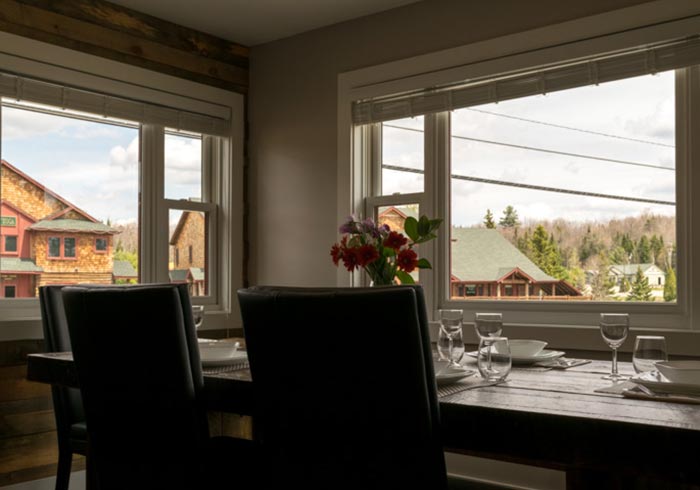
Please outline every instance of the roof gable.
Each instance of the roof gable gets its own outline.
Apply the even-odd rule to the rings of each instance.
[[[500,280],[515,269],[528,276],[538,282],[550,282],[558,280],[546,274],[495,229],[477,228],[459,228],[455,227],[451,229],[452,274],[459,277],[461,281],[487,281],[494,282]]]

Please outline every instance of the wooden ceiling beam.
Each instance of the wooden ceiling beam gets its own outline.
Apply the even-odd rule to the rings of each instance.
[[[0,30],[26,37],[168,74],[241,93],[248,93],[248,57],[249,51],[247,47],[100,0],[0,0]]]

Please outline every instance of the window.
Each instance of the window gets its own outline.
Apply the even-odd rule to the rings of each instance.
[[[12,285],[9,285],[4,287],[4,297],[7,298],[15,298],[16,292],[16,286]]]
[[[116,69],[114,78],[102,78],[100,73],[90,73],[91,57],[53,46],[44,46],[45,52],[67,64],[59,69],[30,58],[41,45],[28,40],[26,44],[11,46],[3,55],[0,68],[0,149],[3,162],[0,195],[3,204],[1,230],[15,225],[22,252],[21,264],[3,259],[0,268],[15,267],[14,271],[0,271],[0,281],[9,281],[18,264],[24,277],[18,277],[15,298],[33,298],[40,282],[51,282],[47,275],[61,276],[61,282],[95,280],[107,283],[164,282],[169,280],[168,210],[190,208],[207,216],[207,226],[205,271],[192,271],[199,282],[197,303],[208,304],[207,310],[222,312],[208,324],[224,327],[231,323],[230,312],[236,307],[234,291],[242,285],[242,220],[242,200],[243,96],[227,91],[134,68]],[[8,301],[0,300],[1,320],[37,322],[38,300]],[[5,201],[13,197],[6,186],[8,178],[16,181],[35,196],[32,212],[18,213],[11,202],[6,210]],[[232,219],[218,219],[220,209]],[[5,217],[18,216],[12,225]]]
[[[107,252],[108,248],[108,240],[105,238],[96,238],[95,241],[95,251],[99,253],[102,252]]]
[[[637,328],[690,328],[689,292],[695,270],[688,268],[691,223],[700,219],[691,213],[688,198],[692,184],[687,171],[700,143],[689,130],[700,110],[687,102],[700,95],[700,40],[657,41],[640,49],[628,44],[635,36],[610,36],[610,51],[604,52],[602,40],[575,44],[583,58],[570,61],[572,46],[504,57],[499,63],[481,62],[453,71],[446,69],[426,77],[416,74],[392,85],[411,88],[396,94],[383,92],[393,84],[365,83],[371,76],[366,71],[348,73],[340,100],[348,101],[355,126],[347,143],[339,131],[340,144],[351,151],[351,197],[357,206],[361,197],[366,215],[384,205],[418,203],[421,213],[447,218],[435,247],[434,270],[423,281],[435,297],[430,308],[463,308],[467,322],[475,311],[491,309],[504,312],[505,321],[539,333],[540,325],[596,325],[600,311],[631,312]],[[418,154],[416,143],[407,134],[423,132],[422,160],[387,156]],[[446,77],[458,72],[480,74],[465,81],[450,82]],[[442,81],[423,91],[414,84],[442,77]],[[422,185],[407,185],[415,175],[423,175]],[[635,281],[643,282],[648,288],[635,287]],[[496,65],[501,72],[486,73]]]
[[[5,236],[4,239],[4,251],[10,253],[16,253],[17,251],[17,236]]]

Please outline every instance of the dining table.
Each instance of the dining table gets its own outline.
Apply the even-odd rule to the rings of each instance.
[[[445,451],[565,471],[567,489],[662,488],[689,488],[682,485],[700,485],[700,469],[696,452],[700,445],[700,404],[674,402],[625,396],[621,393],[623,386],[601,378],[610,371],[610,361],[594,361],[565,369],[536,365],[514,365],[505,381],[497,384],[485,382],[478,373],[447,384],[438,384],[442,437]],[[204,400],[208,410],[250,416],[255,420],[255,391],[248,364],[244,361],[229,365],[204,367]],[[28,380],[72,387],[79,387],[71,352],[34,354],[28,356]],[[619,369],[622,374],[633,375],[632,363],[620,362]],[[476,362],[470,359],[464,367],[476,370]],[[386,390],[392,391],[391,379],[387,379]]]

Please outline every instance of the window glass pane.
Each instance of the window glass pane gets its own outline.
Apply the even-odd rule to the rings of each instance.
[[[107,251],[108,245],[108,239],[104,238],[97,238],[95,242],[95,247],[96,251],[102,252]]]
[[[15,298],[16,296],[16,286],[6,285],[4,288],[4,297],[7,298]]]
[[[202,196],[202,141],[201,136],[184,135],[166,132],[165,139],[165,198],[170,199],[182,199],[200,201]]]
[[[5,239],[5,252],[17,252],[17,237],[15,236],[6,236]]]
[[[530,300],[675,301],[676,222],[674,72],[580,88],[454,111],[452,115],[451,257],[452,297],[467,299],[502,298]]]
[[[382,123],[382,195],[391,195],[397,193],[408,193],[423,192],[424,188],[424,116],[398,120]]]
[[[51,113],[38,112],[3,98],[1,145],[2,156],[0,196],[2,205],[0,233],[16,234],[18,254],[13,257],[4,257],[0,266],[0,286],[13,282],[16,298],[35,297],[39,286],[48,284],[136,282],[138,277],[138,218],[139,128],[101,118],[99,122],[69,118],[58,109]],[[96,253],[96,236],[106,240],[108,253]]]
[[[76,257],[75,242],[75,238],[64,238],[64,257],[68,257],[72,258]]]
[[[419,218],[419,206],[416,202],[415,204],[400,205],[382,206],[377,207],[377,225],[388,225],[390,230],[402,233],[406,238],[404,224],[407,217]],[[416,282],[419,282],[419,270],[415,269],[410,274]],[[420,250],[420,245],[413,246],[413,250],[421,259]]]
[[[204,296],[208,294],[207,270],[207,242],[208,218],[207,213],[191,211],[170,210],[170,251],[169,272],[171,282],[180,283],[187,283],[192,296]]]
[[[56,237],[48,237],[48,253],[49,257],[60,257],[60,238]]]

